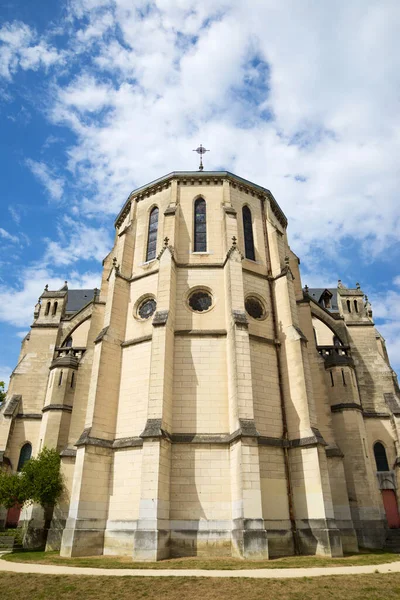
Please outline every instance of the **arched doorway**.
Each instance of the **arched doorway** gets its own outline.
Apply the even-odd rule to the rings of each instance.
[[[382,496],[387,522],[390,529],[396,529],[400,528],[400,517],[399,513],[396,493],[394,488],[394,484],[392,474],[390,470],[384,445],[380,442],[376,442],[374,445],[374,454]]]
[[[22,507],[18,502],[13,507],[9,508],[7,512],[6,523],[6,527],[11,528],[17,528],[19,520]],[[18,464],[17,468],[17,472],[21,471],[25,463],[31,458],[32,450],[32,445],[27,441],[22,447],[20,452]]]

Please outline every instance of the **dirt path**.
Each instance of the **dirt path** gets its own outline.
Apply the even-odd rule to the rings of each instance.
[[[370,574],[377,572],[382,574],[400,572],[400,561],[378,565],[356,566],[319,567],[303,568],[240,570],[200,570],[196,569],[180,570],[167,569],[163,570],[139,569],[109,569],[76,567],[9,562],[0,559],[0,572],[29,573],[36,574],[59,575],[113,576],[122,577],[197,577],[220,578],[263,578],[268,579],[314,577],[333,575]]]

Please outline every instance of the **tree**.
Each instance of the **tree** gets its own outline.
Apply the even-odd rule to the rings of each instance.
[[[36,458],[32,458],[25,463],[21,473],[22,485],[27,502],[35,502],[41,505],[45,509],[52,508],[62,494],[64,488],[62,475],[60,471],[60,465],[61,461],[58,452],[54,449],[43,448],[43,449]]]
[[[4,471],[0,471],[0,505],[2,505],[8,509],[12,507],[17,503],[22,505],[26,500],[24,487],[22,484],[22,479],[18,473],[12,473]]]
[[[0,381],[0,404],[5,401],[6,396],[5,385],[4,381]]]
[[[45,529],[49,528],[52,516],[53,509],[55,504],[60,497],[64,488],[63,479],[60,469],[60,457],[57,451],[53,449],[44,448],[36,458],[32,458],[25,463],[20,473],[12,473],[4,471],[0,471],[0,504],[9,509],[17,503],[21,505],[34,502],[40,504],[44,510],[45,518]]]

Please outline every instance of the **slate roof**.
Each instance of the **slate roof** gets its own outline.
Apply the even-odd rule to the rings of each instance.
[[[94,289],[69,289],[67,293],[67,300],[66,313],[74,313],[78,311],[82,308],[89,302],[93,300],[94,294]]]
[[[323,304],[321,296],[322,296],[326,289],[332,294],[331,303],[331,308],[325,309],[331,312],[339,312],[338,301],[338,297],[337,288],[308,288],[308,295],[316,301],[320,305],[325,308],[324,304]]]

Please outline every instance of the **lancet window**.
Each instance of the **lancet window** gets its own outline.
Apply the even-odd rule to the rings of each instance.
[[[158,226],[158,219],[159,211],[158,207],[154,207],[150,213],[148,231],[147,247],[146,256],[146,261],[154,260],[156,257],[157,240]]]
[[[19,472],[27,461],[31,458],[32,451],[32,447],[30,443],[25,443],[22,447],[20,453],[17,470]]]
[[[389,467],[385,448],[381,442],[376,442],[374,445],[374,453],[377,471],[390,471]]]
[[[203,198],[199,198],[195,201],[194,210],[194,252],[205,252],[207,251],[206,212],[206,203]]]
[[[243,221],[244,240],[245,246],[245,257],[251,260],[255,260],[255,254],[253,232],[252,221],[252,217],[251,212],[248,206],[244,206],[242,211]]]

